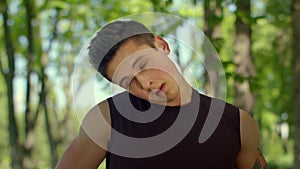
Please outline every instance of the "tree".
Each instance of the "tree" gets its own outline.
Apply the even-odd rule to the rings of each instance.
[[[292,23],[293,35],[292,39],[293,39],[292,51],[294,68],[293,81],[293,108],[294,128],[294,169],[300,169],[300,103],[300,51],[300,24],[299,20],[300,16],[300,0],[293,0],[292,3]]]
[[[14,93],[13,82],[15,75],[15,48],[12,42],[10,29],[8,24],[9,20],[8,9],[7,1],[3,0],[0,7],[3,19],[3,23],[4,35],[6,52],[7,62],[9,63],[4,63],[0,59],[1,72],[5,79],[8,99],[8,121],[9,127],[8,125],[9,133],[9,139],[11,150],[11,158],[12,160],[11,165],[13,169],[21,169],[22,167],[22,147],[19,143],[19,137],[18,128],[15,115],[14,95],[12,94]]]
[[[235,51],[234,62],[236,65],[236,71],[235,94],[235,105],[238,107],[243,109],[252,115],[254,106],[254,95],[250,89],[250,82],[249,80],[255,76],[255,72],[253,60],[252,56],[251,47],[252,42],[251,40],[250,5],[250,0],[237,0],[236,3],[237,8],[236,13],[236,19],[235,24],[236,32],[236,36],[234,48]]]
[[[5,78],[8,100],[8,125],[10,138],[11,156],[11,165],[13,169],[24,169],[32,167],[35,165],[32,158],[32,152],[35,145],[35,128],[39,114],[44,110],[45,114],[46,133],[48,134],[49,145],[51,152],[52,166],[54,167],[58,159],[58,146],[64,135],[53,134],[58,132],[53,132],[53,121],[51,124],[49,110],[47,104],[47,93],[51,88],[47,85],[47,78],[46,69],[48,65],[48,53],[50,52],[53,40],[56,38],[56,23],[54,27],[53,35],[48,37],[50,38],[41,40],[40,33],[40,24],[39,15],[47,6],[47,1],[38,8],[32,0],[26,0],[21,3],[16,17],[9,14],[7,1],[1,1],[1,13],[3,17],[4,25],[4,32],[7,60],[1,58],[0,66],[2,74]],[[26,96],[24,104],[25,105],[24,112],[21,112],[23,118],[22,121],[17,120],[17,113],[15,109],[16,103],[14,97],[15,93],[14,89],[15,85],[14,81],[16,78],[16,67],[15,69],[17,54],[19,59],[21,58],[26,61],[26,68],[20,71],[23,68],[18,67],[19,72],[25,72],[17,75],[25,79],[26,83],[25,88],[25,92]],[[26,38],[26,45],[16,45],[12,42],[21,37]],[[49,47],[45,50],[41,49],[43,41],[49,40]],[[67,119],[62,122],[67,122],[71,119]],[[11,29],[15,29],[12,34]],[[32,80],[37,76],[37,80]],[[67,105],[72,105],[69,101]],[[33,100],[37,97],[37,101]],[[13,20],[13,26],[11,23]],[[63,125],[66,123],[60,123]],[[55,139],[53,135],[56,135]]]
[[[222,0],[204,0],[204,15],[205,29],[204,33],[212,43],[216,49],[219,54],[222,47],[222,36],[221,23],[223,19],[223,13]],[[213,57],[209,56],[205,56],[205,63],[207,71],[206,70],[205,77],[205,90],[207,94],[213,96],[217,97],[221,95],[220,94],[218,90],[218,73],[215,69],[214,71]],[[210,72],[210,76],[209,77],[208,72]]]

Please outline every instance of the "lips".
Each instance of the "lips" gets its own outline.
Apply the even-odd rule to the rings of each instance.
[[[164,93],[165,88],[165,84],[164,83],[160,86],[159,90],[163,91]]]
[[[158,92],[157,90],[156,94],[159,95],[165,92],[165,87],[166,87],[164,83],[158,88]]]

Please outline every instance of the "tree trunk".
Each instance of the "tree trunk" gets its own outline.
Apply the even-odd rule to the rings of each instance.
[[[54,168],[58,161],[57,143],[53,136],[52,127],[50,119],[49,114],[46,97],[46,76],[44,72],[41,79],[42,83],[43,93],[42,100],[44,109],[45,117],[45,125],[47,133],[47,136],[49,144],[51,155],[51,164],[52,168]]]
[[[27,61],[26,90],[25,112],[25,134],[24,151],[24,155],[23,168],[30,168],[32,164],[31,158],[32,154],[32,150],[34,145],[34,128],[36,121],[35,115],[31,108],[31,96],[32,92],[31,90],[32,84],[31,80],[32,70],[32,65],[34,58],[35,53],[34,48],[34,26],[32,25],[34,18],[34,13],[33,7],[34,3],[30,2],[30,0],[25,0],[24,3],[26,10],[26,16],[27,34],[28,44],[27,55],[26,57]],[[38,113],[39,111],[35,112]]]
[[[72,94],[70,93],[69,86],[70,82],[71,84],[71,79],[73,68],[74,68],[73,63],[67,63],[68,76],[65,85],[64,83],[64,88],[66,99],[66,108],[65,117],[63,122],[64,122],[63,124],[66,131],[66,139],[69,143],[70,142],[74,139],[75,132],[74,134],[74,128],[72,124],[71,116],[73,100]]]
[[[47,99],[49,86],[48,83],[48,79],[47,75],[45,71],[45,67],[49,64],[48,62],[49,54],[52,48],[53,44],[54,41],[57,35],[57,28],[60,17],[60,9],[56,7],[55,13],[56,15],[53,26],[53,30],[51,38],[49,40],[49,44],[48,49],[44,52],[40,67],[41,73],[40,77],[41,87],[41,99],[44,110],[45,120],[45,127],[51,154],[51,167],[54,169],[58,161],[58,146],[61,141],[63,136],[59,134],[57,135],[59,136],[54,137],[53,130],[53,124],[55,124],[59,126],[58,128],[60,128],[59,120],[54,122],[55,123],[51,123],[50,113],[48,107]]]
[[[300,103],[300,52],[300,24],[299,20],[300,16],[300,0],[293,0],[292,5],[292,19],[293,39],[293,44],[292,49],[294,69],[293,82],[293,109],[294,129],[294,169],[300,169]]]
[[[223,1],[217,0],[205,0],[204,3],[204,11],[205,25],[205,29],[204,33],[212,43],[218,52],[220,52],[221,47],[221,43],[217,43],[222,37],[221,27],[221,23],[223,18],[223,15],[221,3]],[[219,78],[218,77],[218,72],[214,68],[213,59],[215,58],[206,55],[205,60],[206,71],[205,76],[205,90],[207,95],[218,97],[220,96],[218,85]]]
[[[236,3],[237,8],[236,13],[236,22],[235,20],[236,36],[234,49],[235,51],[234,61],[236,65],[236,71],[237,77],[240,77],[236,79],[235,86],[235,105],[253,115],[254,100],[255,100],[254,94],[251,93],[249,80],[247,79],[255,76],[255,72],[251,50],[251,36],[250,13],[250,0],[237,0]],[[241,81],[237,81],[242,77],[243,78]]]
[[[6,52],[8,63],[8,68],[4,68],[1,62],[1,72],[5,78],[8,100],[8,116],[9,142],[11,150],[11,165],[12,169],[21,169],[22,167],[22,147],[19,142],[18,126],[17,126],[15,114],[14,103],[14,95],[13,82],[15,70],[14,63],[15,65],[15,52],[10,35],[10,31],[8,25],[8,6],[6,0],[2,0],[0,5],[0,9],[3,16],[3,23],[4,33]]]
[[[9,127],[9,137],[11,152],[11,157],[12,161],[11,162],[12,169],[22,169],[23,157],[22,147],[19,142],[19,136],[17,128],[16,120],[15,115],[14,105],[13,88],[13,82],[12,84],[13,78],[12,79],[11,75],[8,75],[11,77],[6,78],[7,93],[8,97],[8,102],[9,124],[8,129]]]

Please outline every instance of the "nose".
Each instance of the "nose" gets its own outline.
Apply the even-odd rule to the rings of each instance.
[[[153,84],[153,80],[150,78],[146,76],[141,73],[138,73],[135,77],[138,83],[141,88],[147,90],[151,90],[151,85]]]

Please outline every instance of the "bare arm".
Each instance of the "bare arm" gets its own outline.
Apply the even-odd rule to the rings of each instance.
[[[256,124],[252,118],[245,111],[241,110],[240,111],[240,123],[241,143],[241,149],[238,155],[236,163],[238,169],[267,169],[267,164],[262,154],[259,149],[259,132]]]
[[[257,152],[258,150],[258,156],[256,161],[252,169],[268,169],[267,163],[262,153],[258,147]]]
[[[110,133],[109,127],[110,123],[109,110],[108,105],[106,100],[89,111],[82,122],[80,130],[78,135],[68,147],[65,151],[61,159],[57,164],[56,169],[96,169],[106,156],[106,147],[109,140]]]

